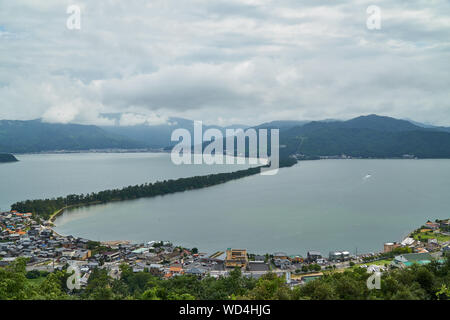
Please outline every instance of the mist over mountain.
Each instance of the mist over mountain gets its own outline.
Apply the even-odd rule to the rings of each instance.
[[[286,120],[277,120],[279,121],[274,121],[268,122],[258,125],[253,128],[258,129],[278,129],[281,131],[287,130],[293,127],[299,127],[311,122],[312,121],[306,121]]]
[[[150,124],[126,125],[120,125],[119,118],[120,120],[120,115],[115,115],[115,119],[117,119],[117,124],[113,126],[102,126],[101,128],[107,132],[123,136],[143,144],[151,148],[166,148],[175,145],[178,141],[171,141],[171,135],[173,131],[179,128],[183,128],[189,131],[192,137],[194,133],[194,121],[188,119],[173,117],[169,118],[164,124],[148,125]],[[232,125],[223,127],[215,125],[207,125],[203,124],[203,130],[214,128],[220,130],[225,137],[226,129],[245,129],[249,127],[246,125]]]
[[[411,120],[406,120],[417,126],[424,128],[430,129],[434,129],[438,131],[449,132],[450,132],[450,127],[439,126],[435,126],[435,125],[418,122]]]

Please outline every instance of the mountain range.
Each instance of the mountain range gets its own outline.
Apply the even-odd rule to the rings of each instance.
[[[308,156],[332,156],[344,154],[348,156],[367,158],[379,158],[402,157],[406,155],[422,158],[450,158],[450,134],[446,128],[437,127],[433,128],[427,128],[416,125],[408,121],[375,115],[369,115],[359,117],[346,121],[318,122],[311,122],[301,126],[293,127],[284,132],[280,132],[280,144],[286,146],[285,152],[289,154],[300,154]]]
[[[48,123],[37,120],[26,121],[6,120],[0,120],[0,152],[9,153],[28,153],[61,150],[78,150],[101,149],[124,149],[145,148],[146,145],[120,135],[108,132],[96,126],[90,125],[68,124]]]
[[[152,125],[143,124],[130,126],[122,126],[118,125],[100,127],[107,132],[113,134],[121,135],[122,136],[138,142],[150,148],[158,149],[171,147],[175,145],[178,141],[171,141],[171,135],[174,130],[180,128],[187,129],[193,137],[194,131],[194,121],[182,118],[172,117],[164,124]],[[249,127],[245,125],[232,125],[224,127],[215,125],[207,125],[203,124],[203,130],[214,128],[220,130],[225,137],[225,129],[235,129],[240,128],[245,129]],[[116,119],[119,117],[115,114],[108,114],[107,117]]]
[[[308,158],[324,156],[348,155],[353,157],[378,158],[400,157],[410,155],[420,158],[450,158],[450,128],[427,125],[411,121],[376,115],[367,115],[344,121],[335,120],[313,121],[275,121],[264,123],[253,128],[280,129],[280,153],[286,155],[299,155]],[[171,132],[178,128],[186,128],[193,134],[193,121],[181,118],[170,118],[167,124],[123,126],[118,125],[101,127],[90,125],[46,123],[40,120],[21,121],[13,120],[0,120],[0,153],[20,153],[43,152],[60,150],[73,151],[96,149],[168,149],[176,143],[171,141]],[[210,125],[202,129],[217,128],[224,134],[226,129],[249,128],[245,125],[235,125],[226,127]]]

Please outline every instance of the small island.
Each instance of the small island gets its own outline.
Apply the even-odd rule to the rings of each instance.
[[[15,162],[19,161],[14,155],[10,154],[4,154],[0,153],[0,163]]]

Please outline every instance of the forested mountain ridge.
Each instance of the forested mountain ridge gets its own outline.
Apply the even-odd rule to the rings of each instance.
[[[355,118],[347,121],[326,122],[312,122],[299,127],[295,127],[280,133],[280,144],[285,146],[285,152],[292,154],[303,154],[309,156],[332,156],[345,154],[349,156],[366,158],[370,157],[378,158],[401,157],[405,155],[413,155],[420,158],[450,158],[450,133],[444,131],[431,128],[430,129],[417,126],[408,121],[374,115]]]
[[[69,124],[47,123],[37,120],[24,121],[10,120],[0,120],[0,152],[11,153],[26,153],[61,150],[78,150],[101,149],[123,149],[142,148],[146,145],[124,137],[106,132],[97,126],[89,125]]]
[[[0,163],[15,162],[17,162],[18,161],[16,157],[11,154],[4,154],[0,153]]]
[[[425,126],[410,121],[375,115],[367,115],[344,121],[329,120],[323,121],[301,121],[291,120],[267,122],[252,128],[259,129],[280,129],[280,155],[285,156],[301,154],[309,158],[324,156],[335,156],[344,154],[352,157],[373,158],[390,158],[411,155],[421,158],[450,158],[450,129],[445,127]],[[45,123],[39,120],[23,121],[0,120],[0,153],[24,153],[54,151],[58,150],[77,151],[95,149],[130,149],[163,148],[169,151],[176,142],[170,141],[172,131],[180,127],[193,132],[193,121],[179,118],[171,118],[170,124],[156,125],[119,126],[101,127],[89,125]],[[236,128],[240,126],[223,127],[217,126],[203,126],[204,131],[210,128],[218,128],[224,134],[226,128]]]

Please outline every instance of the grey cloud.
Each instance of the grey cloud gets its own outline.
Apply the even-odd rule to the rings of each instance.
[[[78,1],[82,7],[82,30],[76,31],[66,30],[66,8],[72,1],[47,0],[43,1],[20,0],[2,4],[0,15],[0,118],[22,119],[43,117],[50,121],[93,123],[105,123],[100,113],[119,112],[140,112],[156,122],[171,116],[182,116],[211,122],[252,124],[273,119],[302,119],[347,118],[360,114],[376,113],[450,125],[450,102],[448,65],[450,50],[450,5],[447,0],[426,1],[422,0],[394,1],[380,0],[375,3],[382,8],[382,30],[371,31],[366,28],[366,9],[374,1],[358,0],[349,1],[247,0],[204,0],[182,1],[167,0],[97,1]]]

